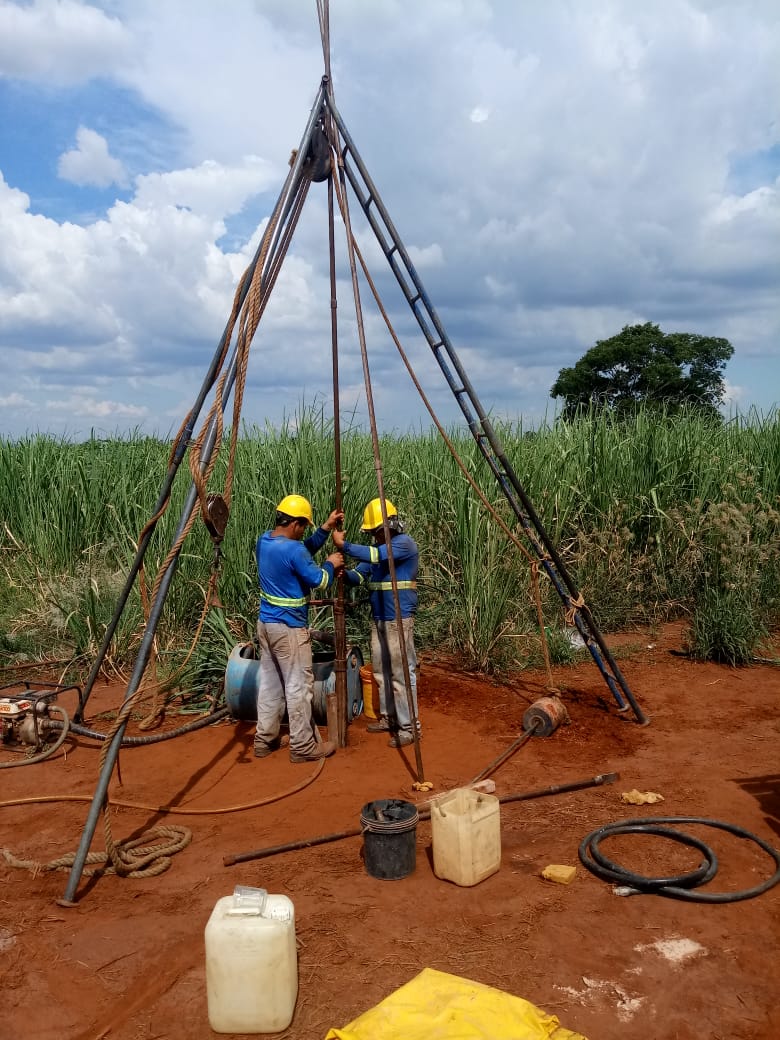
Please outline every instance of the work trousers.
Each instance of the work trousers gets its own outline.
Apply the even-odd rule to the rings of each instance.
[[[371,643],[372,671],[378,687],[381,717],[387,718],[391,728],[412,733],[412,720],[410,716],[397,622],[372,620]],[[414,616],[402,619],[404,640],[408,664],[415,718],[417,718],[417,679],[416,674],[417,660],[414,639]]]
[[[312,709],[314,681],[310,632],[307,628],[293,628],[281,623],[266,623],[258,621],[257,633],[260,650],[259,686],[257,701],[257,725],[254,745],[259,749],[279,747],[280,727],[286,706],[288,715],[291,752],[307,755],[314,751],[319,736],[313,724]]]

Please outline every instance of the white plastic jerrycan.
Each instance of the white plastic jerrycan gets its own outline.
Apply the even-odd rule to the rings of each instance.
[[[460,788],[437,797],[432,803],[431,814],[434,874],[440,878],[452,881],[461,886],[473,886],[499,870],[501,863],[500,806],[498,797],[465,788]]]
[[[269,894],[263,889],[236,886],[233,895],[219,898],[205,928],[208,1015],[211,1028],[218,1033],[273,1033],[286,1029],[292,1021],[298,988],[297,954],[293,904],[287,896]]]

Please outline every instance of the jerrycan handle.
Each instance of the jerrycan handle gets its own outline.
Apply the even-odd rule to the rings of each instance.
[[[232,906],[227,909],[228,916],[262,916],[267,900],[267,890],[248,886],[236,885],[234,889]]]

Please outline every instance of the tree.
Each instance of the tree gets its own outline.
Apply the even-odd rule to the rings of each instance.
[[[565,399],[564,416],[571,419],[588,407],[609,407],[619,414],[628,413],[641,404],[661,405],[673,411],[685,405],[716,416],[725,392],[723,371],[734,350],[727,339],[688,333],[663,333],[656,324],[625,326],[620,333],[608,339],[599,341],[572,367],[562,368],[551,390],[551,397]]]

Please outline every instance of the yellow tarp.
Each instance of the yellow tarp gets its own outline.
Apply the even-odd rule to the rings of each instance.
[[[503,1037],[515,1040],[586,1040],[582,1036],[560,1026],[557,1018],[540,1010],[526,1000],[485,985],[435,970],[427,968],[373,1008],[342,1029],[331,1029],[324,1040],[498,1040]]]

